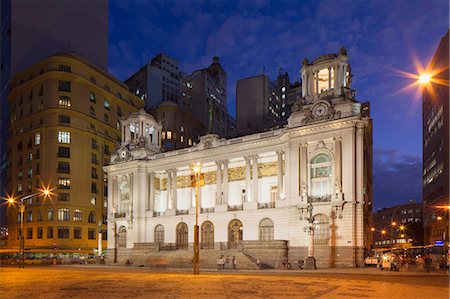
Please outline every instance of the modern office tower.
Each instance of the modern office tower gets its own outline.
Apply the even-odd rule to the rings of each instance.
[[[238,135],[267,130],[272,128],[276,128],[287,124],[287,120],[291,114],[294,103],[302,98],[301,82],[291,83],[287,72],[280,68],[279,73],[276,80],[271,81],[269,77],[265,75],[260,75],[238,80],[236,87],[237,123],[237,127]]]
[[[6,183],[7,153],[6,145],[8,138],[9,117],[8,98],[10,77],[55,53],[65,51],[75,53],[87,58],[91,63],[106,71],[108,56],[108,1],[81,1],[61,0],[57,1],[49,0],[32,1],[22,0],[2,0],[0,4],[1,23],[0,34],[1,50],[0,91],[0,171],[2,175],[0,181],[0,195],[4,195]],[[0,214],[0,223],[4,220]]]
[[[68,52],[64,52],[50,56],[13,76],[10,85],[9,102],[11,119],[10,136],[8,143],[8,192],[18,199],[22,197],[36,192],[37,188],[45,186],[57,187],[52,198],[33,197],[25,201],[24,219],[20,218],[17,207],[11,204],[8,208],[9,230],[8,248],[19,247],[20,222],[24,220],[25,247],[35,251],[55,250],[66,251],[79,249],[83,252],[92,252],[92,248],[97,248],[99,231],[105,232],[107,185],[107,178],[104,174],[102,167],[110,163],[110,155],[115,149],[117,143],[121,140],[120,121],[131,113],[143,108],[144,102],[132,93],[126,85],[82,57]],[[102,233],[102,238],[106,241],[106,234]]]
[[[386,247],[403,248],[415,245],[423,245],[422,203],[408,203],[387,208],[374,212],[373,217],[373,227],[370,229],[374,247],[379,248],[388,248]]]
[[[429,67],[430,73],[435,73],[430,82],[425,85],[422,96],[423,104],[423,214],[425,238],[425,244],[435,244],[436,242],[447,245],[449,240],[449,215],[450,211],[449,192],[449,116],[450,112],[449,105],[449,33],[448,31],[441,41],[436,51]]]

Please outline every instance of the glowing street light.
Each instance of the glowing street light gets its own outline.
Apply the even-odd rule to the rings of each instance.
[[[6,201],[10,204],[18,204],[19,206],[20,218],[21,222],[20,237],[19,235],[20,243],[20,252],[21,262],[20,267],[24,267],[24,250],[25,246],[24,229],[24,215],[25,209],[24,200],[29,199],[35,196],[42,196],[47,197],[51,195],[52,195],[51,189],[45,187],[41,189],[38,189],[39,191],[32,194],[26,195],[17,199],[11,196],[6,197]]]
[[[431,80],[431,75],[427,73],[420,75],[418,80],[420,84],[426,84],[430,82]]]

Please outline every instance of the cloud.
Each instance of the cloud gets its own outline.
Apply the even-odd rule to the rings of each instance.
[[[416,202],[420,202],[422,198],[422,161],[421,157],[403,154],[397,150],[385,149],[374,149],[373,154],[373,172],[374,208],[390,207],[402,203],[406,203],[413,198]]]

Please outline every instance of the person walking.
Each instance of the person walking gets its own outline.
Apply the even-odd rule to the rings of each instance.
[[[237,267],[237,261],[235,256],[233,256],[232,259],[233,270],[237,270],[236,265]]]
[[[229,269],[229,265],[230,259],[228,255],[227,254],[225,261],[225,269]]]
[[[256,261],[256,266],[257,264],[258,269],[261,269],[261,263],[259,257]]]

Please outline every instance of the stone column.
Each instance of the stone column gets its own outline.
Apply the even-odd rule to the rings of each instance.
[[[329,82],[328,81],[329,85],[329,89],[331,89],[331,67],[329,67],[328,70],[328,80]]]
[[[223,172],[223,191],[222,204],[228,205],[228,161],[226,160],[222,162],[224,167]]]
[[[175,210],[177,210],[178,207],[177,202],[177,169],[173,169],[172,172],[172,201],[173,203],[172,208]]]
[[[253,202],[258,203],[258,156],[256,155],[255,154],[252,158],[253,162],[252,167],[253,165],[252,176],[252,200]]]
[[[347,86],[347,67],[344,63],[343,68],[343,70],[342,75],[343,73],[342,80],[342,86],[345,87]]]
[[[222,178],[221,169],[222,161],[217,161],[216,164],[216,205],[221,205],[222,203]]]
[[[356,212],[356,242],[355,246],[362,248],[363,246],[364,233],[363,232],[364,226],[363,222],[364,216],[363,218],[364,195],[364,155],[363,151],[364,151],[363,143],[364,123],[361,122],[357,124],[356,137],[356,194]]]
[[[172,185],[171,172],[172,171],[168,170],[166,172],[167,179],[166,184],[167,203],[167,209],[169,210],[173,208],[172,191]]]
[[[283,180],[282,165],[283,159],[283,155],[284,151],[283,150],[279,150],[275,153],[277,153],[277,192],[278,194],[277,199],[281,199],[284,197],[284,193],[283,186],[284,188]]]
[[[247,156],[245,157],[244,158],[246,163],[245,176],[245,202],[250,202],[251,198],[250,197],[250,185],[251,187],[250,181],[251,177],[250,166],[250,158],[251,157]]]
[[[308,143],[304,142],[300,144],[299,155],[300,161],[300,193],[302,200],[302,202],[306,202],[309,184],[308,182],[309,164],[307,160],[307,144]]]
[[[152,211],[152,212],[154,211],[155,203],[155,182],[154,184],[155,178],[155,173],[153,172],[151,172],[149,176],[150,184],[150,193],[148,205],[148,210]]]
[[[342,137],[339,136],[334,138],[335,158],[335,179],[334,186],[336,196],[338,197],[343,194],[342,193]]]

